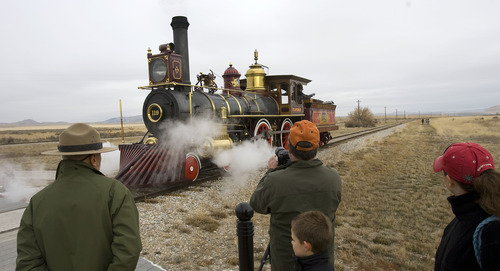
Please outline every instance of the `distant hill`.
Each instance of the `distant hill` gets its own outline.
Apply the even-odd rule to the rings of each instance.
[[[142,115],[136,115],[138,116],[124,117],[123,118],[123,123],[141,123],[143,122],[143,118]],[[115,118],[112,118],[102,122],[103,123],[121,123],[121,121],[119,117]]]
[[[10,123],[0,123],[0,127],[4,127],[23,126],[41,126],[52,125],[67,124],[67,122],[38,122],[32,119],[26,119],[21,121]]]
[[[30,119],[27,119],[20,121],[13,123],[13,124],[21,126],[31,126],[40,125],[40,123],[34,120]]]
[[[38,126],[59,125],[63,125],[70,124],[67,122],[38,122],[32,119],[26,119],[21,121],[10,123],[0,123],[0,127],[5,127],[26,126]],[[142,123],[143,119],[141,115],[137,115],[139,116],[123,117],[123,123]],[[121,121],[119,117],[117,118],[112,118],[104,121],[96,122],[92,122],[95,123],[102,123],[113,124],[120,123]]]
[[[490,114],[500,114],[500,105],[496,105],[484,110],[485,113]]]

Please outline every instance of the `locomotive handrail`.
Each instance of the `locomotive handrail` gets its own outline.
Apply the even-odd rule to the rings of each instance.
[[[229,117],[236,118],[255,118],[256,116],[259,117],[301,117],[306,116],[303,114],[295,114],[291,115],[229,115],[226,117],[231,118]]]
[[[210,89],[219,90],[223,90],[228,91],[227,95],[228,95],[229,98],[229,90],[231,92],[239,92],[249,94],[259,94],[259,93],[251,91],[240,90],[221,88],[217,87],[201,86],[194,85],[181,83],[175,82],[170,82],[166,83],[156,84],[145,86],[139,86],[138,89],[145,89],[152,90],[157,87],[174,86],[178,85],[179,86],[186,86],[191,88],[190,92],[194,92],[193,88],[198,87]]]

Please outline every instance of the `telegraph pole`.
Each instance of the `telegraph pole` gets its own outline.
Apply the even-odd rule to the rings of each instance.
[[[357,101],[358,105],[358,126],[361,127],[361,119],[360,104],[360,100]]]
[[[384,106],[384,123],[388,122],[386,120],[386,106]]]

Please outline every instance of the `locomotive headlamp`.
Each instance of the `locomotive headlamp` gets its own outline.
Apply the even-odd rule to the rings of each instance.
[[[161,58],[157,58],[152,60],[151,65],[150,74],[151,72],[150,77],[154,83],[161,82],[163,82],[167,74],[167,63]]]
[[[174,82],[182,83],[182,56],[178,54],[173,53],[171,49],[173,46],[173,44],[165,44],[160,46],[161,54],[153,55],[148,51],[149,79],[149,85],[159,85]]]

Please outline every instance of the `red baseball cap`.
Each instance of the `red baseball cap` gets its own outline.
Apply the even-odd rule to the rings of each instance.
[[[290,142],[295,149],[302,151],[309,151],[314,149],[318,147],[320,139],[319,131],[315,124],[307,120],[303,120],[295,123],[290,130],[290,134],[289,138]]]
[[[474,178],[480,176],[482,172],[488,169],[494,169],[494,161],[491,153],[477,143],[471,143],[468,142],[464,143],[456,143],[449,146],[445,151],[443,155],[436,158],[433,164],[433,168],[435,172],[439,172],[443,170],[455,180],[467,184],[471,184],[474,180]]]

